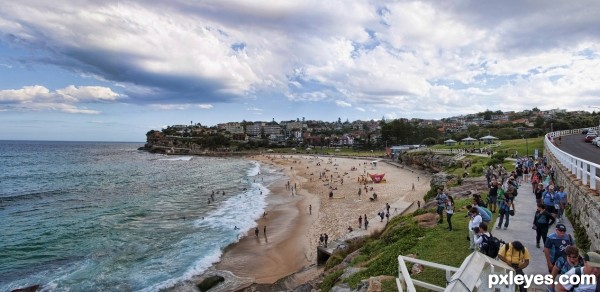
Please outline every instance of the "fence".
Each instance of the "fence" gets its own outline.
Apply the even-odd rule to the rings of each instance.
[[[599,177],[596,175],[600,173],[600,165],[578,158],[563,151],[554,144],[554,139],[563,136],[581,134],[584,129],[592,129],[596,131],[600,130],[600,127],[588,128],[558,131],[548,133],[545,137],[545,148],[552,153],[556,159],[574,175],[579,179],[581,179],[582,183],[591,189],[596,190],[598,186]]]

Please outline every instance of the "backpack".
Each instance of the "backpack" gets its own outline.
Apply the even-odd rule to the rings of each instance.
[[[492,258],[496,258],[499,252],[500,246],[501,245],[500,240],[496,237],[495,237],[490,233],[491,236],[488,237],[487,235],[483,234],[483,241],[480,250],[482,253]]]

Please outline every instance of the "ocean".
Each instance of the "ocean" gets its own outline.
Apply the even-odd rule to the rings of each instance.
[[[158,291],[200,274],[219,260],[225,247],[235,242],[250,229],[256,226],[255,220],[264,213],[269,185],[282,177],[281,172],[246,159],[158,155],[136,150],[142,143],[0,141],[0,292],[40,284],[43,291]],[[208,202],[214,191],[214,201]]]

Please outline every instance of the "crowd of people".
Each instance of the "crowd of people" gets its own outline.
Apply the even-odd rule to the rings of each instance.
[[[535,231],[535,236],[530,239],[525,237],[521,240],[535,240],[537,248],[542,248],[548,272],[555,278],[559,275],[592,274],[598,278],[600,274],[600,254],[594,252],[582,253],[575,243],[573,236],[567,232],[567,227],[562,222],[564,210],[569,207],[568,196],[563,186],[557,186],[554,177],[554,169],[544,157],[537,159],[530,157],[516,160],[515,169],[509,172],[501,165],[488,167],[485,172],[485,176],[489,190],[486,200],[477,194],[473,196],[472,204],[467,206],[468,227],[469,233],[469,250],[478,250],[491,257],[496,258],[513,267],[518,274],[523,274],[523,269],[529,265],[531,258],[531,254],[521,241],[504,242],[493,236],[489,229],[493,226],[491,222],[494,213],[498,215],[496,229],[508,230],[511,216],[515,215],[515,199],[517,195],[527,196],[529,194],[519,194],[519,187],[527,183],[531,183],[533,191],[530,199],[536,201],[537,210],[531,210],[532,218],[531,228]],[[452,217],[455,211],[453,198],[445,193],[443,189],[439,189],[436,197],[438,220],[437,224],[443,224],[444,210],[449,232],[453,230]],[[598,291],[595,286],[581,284],[577,285],[552,285],[547,286],[548,291]],[[553,224],[555,232],[548,234]],[[525,287],[519,286],[520,291],[526,291]]]

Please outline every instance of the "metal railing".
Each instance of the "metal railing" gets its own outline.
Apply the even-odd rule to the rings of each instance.
[[[400,292],[404,292],[404,286],[407,292],[416,292],[416,286],[422,287],[434,291],[444,291],[446,287],[443,287],[417,280],[411,278],[410,274],[406,265],[406,261],[423,265],[424,266],[431,267],[445,271],[446,278],[446,282],[450,282],[450,280],[453,274],[458,271],[458,268],[441,264],[426,261],[417,259],[410,257],[400,255],[398,256],[399,270],[399,275],[397,279],[397,287]]]
[[[600,174],[600,165],[578,158],[563,151],[554,144],[554,139],[563,136],[580,134],[585,129],[594,129],[597,133],[600,127],[593,127],[591,128],[576,129],[551,132],[546,135],[544,141],[546,149],[565,167],[574,175],[581,180],[583,184],[590,187],[590,189],[595,190],[598,188],[598,183],[599,179],[597,174]]]

